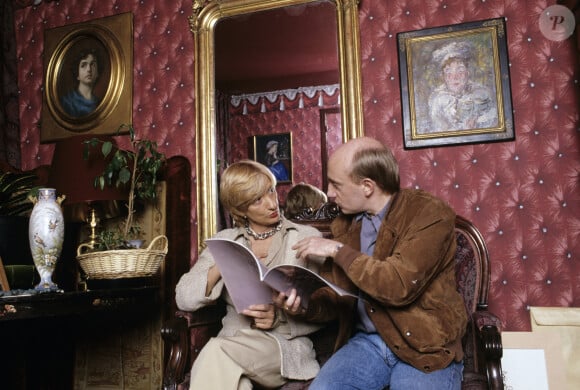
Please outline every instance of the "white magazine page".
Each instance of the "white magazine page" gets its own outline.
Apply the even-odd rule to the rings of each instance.
[[[307,308],[309,299],[313,292],[320,288],[327,286],[331,288],[338,294],[342,296],[349,296],[357,298],[357,295],[352,294],[322,278],[320,275],[311,270],[299,265],[278,265],[269,270],[266,274],[264,281],[277,290],[285,292],[288,295],[291,289],[295,288],[302,301],[302,306]]]
[[[206,243],[220,271],[225,284],[231,297],[237,312],[240,313],[251,304],[267,304],[272,303],[272,289],[260,280],[259,267],[264,267],[255,257],[248,248],[237,242],[231,240],[221,239],[207,239]]]

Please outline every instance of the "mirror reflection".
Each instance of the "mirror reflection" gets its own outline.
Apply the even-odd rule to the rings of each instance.
[[[339,73],[336,10],[333,2],[324,1],[279,8],[225,18],[215,26],[215,89],[233,94],[272,91],[314,85],[339,84]]]
[[[216,117],[216,129],[223,137],[223,144],[218,142],[217,149],[220,160],[230,163],[246,158],[254,159],[270,167],[277,177],[280,200],[284,203],[286,195],[293,183],[306,182],[323,189],[325,184],[325,155],[342,142],[340,120],[331,122],[324,120],[330,111],[339,117],[340,103],[340,78],[338,56],[337,27],[335,5],[330,2],[316,2],[226,18],[218,23],[215,30],[215,57]],[[325,122],[334,126],[328,127]]]
[[[356,2],[337,0],[314,1],[308,0],[287,0],[275,2],[268,0],[244,0],[240,1],[194,1],[191,26],[196,38],[196,129],[197,163],[198,244],[216,232],[224,221],[219,218],[218,185],[219,172],[224,165],[244,158],[259,159],[277,142],[277,160],[284,164],[290,180],[282,180],[278,189],[283,199],[292,184],[304,181],[325,189],[323,173],[328,151],[346,140],[362,135],[362,103],[360,97],[360,51],[358,39],[358,11]]]

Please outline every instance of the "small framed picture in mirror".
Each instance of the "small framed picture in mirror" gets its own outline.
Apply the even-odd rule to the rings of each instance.
[[[292,133],[283,133],[263,135],[253,135],[251,145],[251,153],[253,160],[262,163],[270,169],[276,178],[278,183],[292,183]]]

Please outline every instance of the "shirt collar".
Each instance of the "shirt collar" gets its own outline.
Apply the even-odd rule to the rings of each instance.
[[[378,219],[378,221],[382,221],[387,213],[389,209],[391,203],[390,199],[384,207],[380,210],[378,214],[374,215],[367,213],[368,212],[363,212],[357,215],[355,218],[356,221],[359,222],[365,217],[371,220],[376,219],[374,220]]]

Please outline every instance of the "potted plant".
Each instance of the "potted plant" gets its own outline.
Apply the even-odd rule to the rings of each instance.
[[[0,165],[0,256],[7,271],[12,289],[29,289],[39,281],[38,276],[35,270],[30,252],[28,234],[29,218],[34,204],[29,200],[29,196],[37,196],[39,187],[37,185],[39,178],[35,171],[17,171],[6,165]]]
[[[84,151],[86,159],[92,151],[100,146],[100,152],[104,158],[111,157],[102,174],[95,178],[94,186],[103,189],[107,186],[128,187],[127,216],[119,232],[105,230],[99,233],[101,240],[100,246],[96,247],[97,250],[110,249],[121,249],[134,248],[129,242],[140,237],[141,229],[135,222],[136,203],[140,201],[145,202],[155,202],[157,197],[156,185],[159,174],[165,163],[165,155],[157,150],[157,144],[149,140],[136,138],[133,126],[123,124],[119,127],[118,132],[124,128],[128,128],[130,140],[130,147],[126,149],[119,148],[112,141],[104,141],[97,138],[86,140]]]
[[[83,153],[86,158],[96,150],[105,158],[111,158],[102,173],[94,179],[94,186],[103,189],[107,186],[128,187],[127,208],[127,216],[121,225],[116,229],[106,229],[99,232],[95,245],[80,244],[77,253],[77,258],[85,271],[90,277],[108,279],[122,277],[147,276],[157,270],[158,266],[152,265],[149,271],[141,269],[140,258],[149,256],[154,251],[154,258],[159,261],[159,255],[164,256],[167,251],[167,240],[165,236],[155,237],[146,250],[136,248],[130,241],[140,236],[141,230],[135,219],[137,202],[155,202],[157,198],[157,186],[159,174],[166,160],[165,155],[157,150],[157,144],[149,140],[136,138],[134,128],[130,125],[123,124],[119,127],[118,132],[124,128],[128,128],[130,145],[126,150],[109,141],[95,138],[84,141],[85,145]],[[133,260],[128,267],[133,269],[123,269],[121,258],[126,258],[126,256],[137,256],[137,260]],[[93,270],[94,266],[98,266],[99,270]],[[86,253],[82,253],[82,249],[86,249]],[[161,245],[160,249],[155,247]],[[158,238],[162,240],[156,242]]]
[[[32,172],[10,172],[0,172],[0,216],[29,216],[33,206],[28,197],[34,193],[38,188],[35,184],[38,179],[37,175]]]

